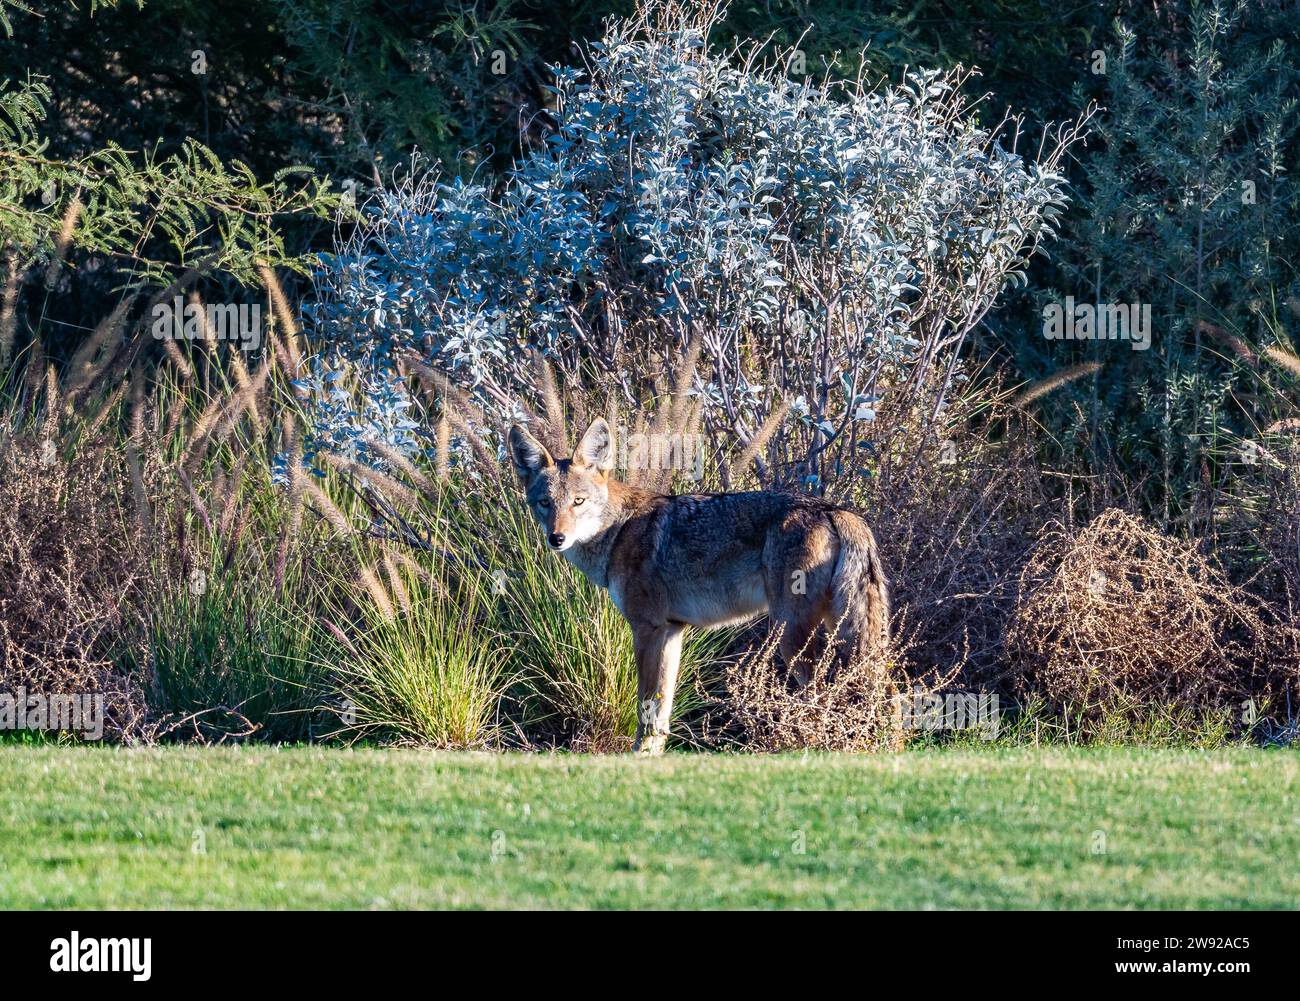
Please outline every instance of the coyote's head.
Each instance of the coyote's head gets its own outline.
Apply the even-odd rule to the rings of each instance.
[[[555,460],[544,446],[519,425],[512,426],[508,439],[510,454],[524,489],[530,509],[543,529],[549,546],[558,552],[587,541],[600,532],[604,526],[608,497],[609,471],[614,466],[613,441],[608,422],[602,418],[593,422],[579,443],[571,459]]]

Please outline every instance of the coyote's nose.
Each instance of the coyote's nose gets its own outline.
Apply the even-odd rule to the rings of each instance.
[[[557,549],[561,548],[565,541],[565,535],[561,533],[553,533],[548,536],[548,541],[551,547]]]

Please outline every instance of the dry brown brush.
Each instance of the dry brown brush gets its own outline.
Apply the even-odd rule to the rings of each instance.
[[[0,691],[52,695],[88,694],[103,695],[105,736],[129,740],[141,734],[146,723],[145,697],[138,680],[115,668],[113,654],[131,610],[131,602],[143,572],[143,542],[122,487],[126,477],[120,458],[105,448],[85,448],[69,459],[60,454],[56,440],[35,430],[0,440]]]
[[[815,664],[811,681],[800,689],[794,686],[778,652],[779,632],[775,630],[764,640],[731,661],[724,667],[722,693],[710,702],[708,716],[701,728],[710,744],[752,751],[773,752],[803,749],[864,752],[902,748],[904,736],[898,682],[900,673],[897,655],[861,658],[836,666],[834,649],[829,643]]]
[[[996,686],[1004,669],[1003,642],[1006,626],[1015,606],[1018,579],[1032,546],[1036,528],[1056,507],[1036,459],[1033,426],[1005,402],[1008,395],[994,388],[987,396],[959,395],[944,401],[936,394],[919,394],[915,402],[899,407],[883,404],[873,430],[876,448],[863,463],[870,475],[860,476],[840,498],[860,509],[872,525],[892,584],[893,632],[910,646],[910,662],[921,670],[946,674],[956,670],[966,688]]]
[[[1075,534],[1055,524],[1044,532],[1021,576],[1019,601],[1007,632],[1006,651],[1021,693],[1042,696],[1052,708],[1086,718],[1100,716],[1117,704],[1159,707],[1241,709],[1244,723],[1251,722],[1251,706],[1283,703],[1289,690],[1294,698],[1298,676],[1295,658],[1285,655],[1294,628],[1241,588],[1236,586],[1191,543],[1161,534],[1144,520],[1112,507]]]

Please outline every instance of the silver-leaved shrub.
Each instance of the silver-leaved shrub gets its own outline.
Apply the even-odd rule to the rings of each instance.
[[[507,416],[535,378],[528,349],[538,347],[569,380],[601,380],[635,405],[642,385],[698,335],[703,346],[694,391],[704,398],[706,427],[735,443],[745,442],[780,399],[794,404],[781,454],[798,457],[789,467],[811,484],[842,466],[845,454],[869,435],[878,404],[889,395],[960,378],[959,346],[1009,282],[1017,282],[1066,201],[1061,159],[1082,132],[1082,121],[1045,137],[1032,160],[1017,152],[1018,122],[1008,118],[992,130],[980,126],[959,87],[967,78],[957,73],[913,72],[896,87],[828,82],[797,74],[798,50],[718,52],[709,49],[710,15],[683,15],[676,6],[650,3],[589,48],[585,66],[556,69],[550,136],[498,181],[447,181],[421,163],[372,198],[360,227],[322,263],[309,316],[319,341],[369,374],[392,372],[396,355],[410,348],[452,376],[499,416]]]

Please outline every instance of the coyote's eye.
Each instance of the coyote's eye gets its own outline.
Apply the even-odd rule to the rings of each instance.
[[[578,506],[584,503],[585,499],[584,497],[576,497],[573,501],[573,506]]]
[[[537,503],[540,508],[547,509],[551,506],[551,502],[549,498],[543,497],[538,499]]]

